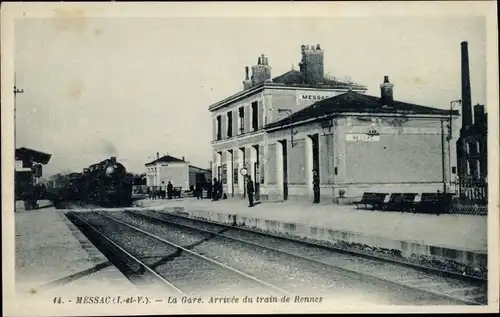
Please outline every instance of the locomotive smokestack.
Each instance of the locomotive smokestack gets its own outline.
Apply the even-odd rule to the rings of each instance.
[[[465,41],[461,43],[461,74],[462,96],[462,129],[472,126],[472,115],[471,92],[469,66],[468,47],[468,43]]]
[[[116,164],[116,156],[115,158],[114,156],[110,158],[112,164]]]

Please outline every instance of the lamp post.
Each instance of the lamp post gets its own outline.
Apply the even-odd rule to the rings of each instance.
[[[293,139],[294,135],[298,133],[297,132],[293,130],[292,121],[292,113],[293,113],[291,109],[282,108],[278,108],[278,113],[283,113],[283,112],[287,114],[289,119],[290,128],[291,144],[292,149],[296,144]]]

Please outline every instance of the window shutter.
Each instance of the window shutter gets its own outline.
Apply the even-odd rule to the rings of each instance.
[[[214,141],[217,140],[217,119],[215,118],[213,118],[213,139]]]
[[[238,111],[237,109],[232,111],[232,128],[233,136],[237,136],[239,131],[237,130],[239,129],[238,124]]]
[[[262,100],[259,100],[258,103],[258,128],[259,130],[263,128],[264,124],[264,104]]]
[[[222,115],[221,116],[221,139],[226,139],[227,137],[227,118],[224,114]]]
[[[251,113],[251,107],[249,106],[245,106],[244,111],[244,132],[246,133],[251,131],[251,123],[250,119]]]

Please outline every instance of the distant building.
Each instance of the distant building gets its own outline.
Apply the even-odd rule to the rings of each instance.
[[[471,93],[467,42],[461,42],[462,56],[462,127],[460,131],[460,136],[457,142],[457,173],[459,180],[466,181],[479,181],[487,179],[487,116],[484,105],[475,104],[473,112],[471,105]]]
[[[158,152],[157,155],[157,159],[151,162],[145,164],[147,170],[146,175],[146,184],[148,188],[157,190],[160,189],[166,190],[169,180],[174,187],[182,187],[183,190],[189,190],[190,186],[194,186],[196,184],[196,180],[210,180],[211,176],[210,170],[197,167],[190,164],[184,157],[181,159],[168,155],[160,157]]]
[[[240,172],[243,167],[247,168],[250,176],[255,182],[258,198],[260,185],[265,183],[265,161],[268,156],[267,139],[264,127],[306,107],[318,101],[337,96],[350,90],[362,93],[366,92],[366,86],[325,78],[323,66],[323,59],[324,53],[320,46],[310,46],[302,45],[301,50],[302,58],[299,71],[293,69],[275,78],[271,78],[271,67],[266,56],[259,57],[256,65],[252,66],[252,74],[249,78],[249,67],[245,68],[245,78],[243,82],[243,90],[210,106],[208,110],[212,113],[213,123],[213,161],[212,170],[213,176],[222,181],[224,192],[232,196],[241,196],[245,195],[244,179]]]

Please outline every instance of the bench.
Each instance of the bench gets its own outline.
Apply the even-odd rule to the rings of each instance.
[[[358,210],[359,209],[359,205],[364,205],[366,209],[368,205],[372,205],[372,209],[380,208],[384,205],[385,199],[388,194],[386,193],[381,193],[365,192],[362,197],[360,201],[354,202],[353,201],[354,206],[355,204]]]
[[[173,187],[172,192],[172,197],[175,197],[182,198],[182,187]]]
[[[414,203],[415,197],[419,194],[415,193],[392,193],[389,200],[385,205],[384,203],[383,210],[386,211],[400,211],[402,212],[407,211],[411,209]]]
[[[451,206],[451,203],[453,198],[453,194],[449,193],[422,193],[420,201],[414,202],[412,207],[413,213],[423,213],[434,214],[438,215],[441,213],[448,213]]]

